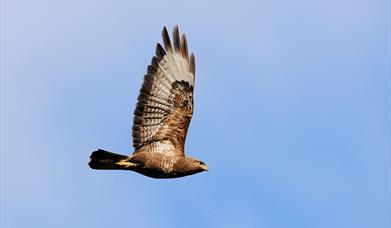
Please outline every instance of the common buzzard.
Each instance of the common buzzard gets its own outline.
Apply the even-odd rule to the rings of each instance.
[[[208,170],[208,167],[201,161],[185,156],[184,151],[184,146],[187,132],[193,113],[193,93],[195,73],[195,58],[192,52],[189,58],[186,38],[184,33],[180,39],[178,28],[176,25],[173,30],[173,46],[170,40],[166,27],[164,27],[162,33],[164,48],[158,43],[156,47],[156,54],[152,59],[151,63],[148,67],[140,92],[134,115],[132,132],[134,152],[131,156],[126,156],[113,153],[100,149],[93,152],[90,157],[89,165],[92,169],[107,170],[131,170],[152,178],[175,178],[190,175]]]

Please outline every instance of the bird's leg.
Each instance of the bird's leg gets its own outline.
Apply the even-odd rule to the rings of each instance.
[[[139,166],[139,164],[128,161],[131,159],[128,158],[121,160],[115,164],[121,166],[125,168],[134,168]]]

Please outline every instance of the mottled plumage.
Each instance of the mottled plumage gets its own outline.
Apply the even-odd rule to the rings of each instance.
[[[193,53],[189,56],[188,52],[187,41],[185,35],[180,36],[177,25],[173,30],[173,44],[164,26],[162,34],[164,48],[158,43],[156,47],[156,53],[147,69],[134,113],[132,132],[134,153],[129,156],[115,154],[107,151],[101,150],[94,151],[91,155],[89,165],[92,169],[116,169],[131,170],[153,178],[172,178],[185,176],[208,170],[208,167],[202,162],[185,156],[184,147],[187,132],[193,113],[193,95],[195,71],[195,59]]]

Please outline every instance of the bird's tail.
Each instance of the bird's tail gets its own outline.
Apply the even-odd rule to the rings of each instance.
[[[100,149],[99,149],[91,153],[89,165],[91,167],[89,168],[101,170],[114,169],[124,169],[123,166],[116,164],[118,162],[122,160],[127,158],[128,156],[121,155],[113,153]]]

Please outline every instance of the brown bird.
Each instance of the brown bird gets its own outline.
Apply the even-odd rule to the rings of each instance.
[[[201,161],[185,156],[184,151],[184,147],[186,136],[193,112],[193,93],[195,73],[195,58],[193,52],[189,57],[186,37],[184,33],[180,39],[178,28],[176,25],[173,30],[173,46],[170,40],[166,27],[164,27],[162,33],[164,48],[158,43],[156,47],[156,55],[152,58],[152,62],[148,67],[140,92],[134,115],[132,131],[134,152],[131,156],[120,155],[99,149],[91,154],[89,165],[92,169],[131,170],[152,178],[175,178],[190,175],[208,170],[208,167]]]

